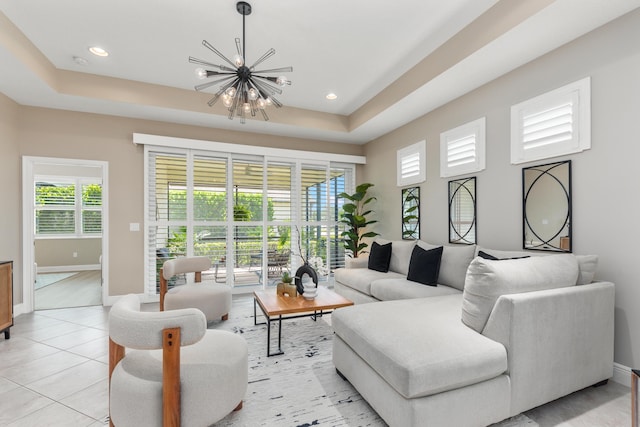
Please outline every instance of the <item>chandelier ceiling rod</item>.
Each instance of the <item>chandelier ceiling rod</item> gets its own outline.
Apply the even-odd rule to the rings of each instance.
[[[242,16],[242,46],[239,38],[235,39],[237,54],[233,61],[228,58],[204,39],[202,44],[232,66],[218,65],[189,56],[189,62],[196,64],[218,68],[221,71],[213,71],[200,68],[196,69],[197,77],[203,79],[216,76],[221,77],[217,80],[195,86],[195,91],[200,91],[220,83],[219,89],[208,102],[208,106],[213,106],[220,97],[223,101],[229,112],[228,118],[232,120],[235,115],[240,118],[241,123],[245,123],[246,116],[250,113],[253,118],[259,110],[265,121],[270,120],[264,108],[270,105],[280,108],[283,104],[275,98],[273,94],[281,94],[282,90],[273,83],[283,87],[292,83],[284,76],[274,77],[256,74],[259,73],[264,74],[280,72],[293,72],[293,67],[284,67],[255,71],[256,66],[275,54],[275,49],[271,48],[264,54],[249,68],[246,64],[246,38],[245,19],[252,11],[250,4],[244,1],[239,1],[236,5],[236,9]]]

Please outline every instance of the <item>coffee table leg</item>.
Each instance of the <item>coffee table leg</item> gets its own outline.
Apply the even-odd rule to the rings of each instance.
[[[282,334],[281,331],[282,319],[282,315],[279,315],[278,322],[278,348],[279,354],[283,354],[282,350],[281,349],[281,338]]]
[[[254,318],[254,326],[257,325],[257,319],[256,304],[256,300],[254,296],[253,306]]]
[[[278,351],[271,354],[270,348],[270,344],[271,336],[270,338],[271,322],[271,318],[268,316],[266,316],[267,320],[266,325],[267,323],[267,357],[275,356],[284,354],[281,348],[281,333],[282,315],[279,315],[278,320]]]

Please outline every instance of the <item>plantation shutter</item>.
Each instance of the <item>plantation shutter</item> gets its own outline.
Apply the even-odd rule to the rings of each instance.
[[[397,151],[396,168],[397,166],[397,186],[403,186],[420,183],[426,180],[426,141],[421,141],[404,148]]]
[[[37,181],[35,185],[35,202],[36,212],[35,219],[36,235],[53,235],[76,234],[75,226],[76,222],[75,206],[76,202],[75,187],[75,183],[49,182]]]
[[[88,234],[102,232],[102,186],[99,184],[82,184],[82,232]]]
[[[590,78],[585,78],[518,104],[511,107],[511,163],[516,164],[580,152],[590,148]]]

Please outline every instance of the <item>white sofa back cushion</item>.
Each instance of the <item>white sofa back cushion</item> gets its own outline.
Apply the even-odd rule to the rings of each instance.
[[[408,272],[409,264],[412,252],[415,245],[415,240],[396,240],[392,241],[381,238],[376,238],[375,241],[382,245],[392,242],[392,252],[389,267],[389,271],[391,271],[402,274],[406,276]]]
[[[481,334],[499,296],[504,295],[558,288],[576,285],[579,273],[577,258],[571,254],[559,254],[559,255],[492,261],[477,257],[471,263],[468,269],[463,293],[462,316],[462,322]]]
[[[455,246],[451,245],[435,245],[421,241],[418,241],[417,245],[427,250],[443,246],[443,250],[439,272],[438,284],[449,286],[462,291],[465,283],[467,269],[470,263],[474,258],[476,251],[475,245],[459,245]]]

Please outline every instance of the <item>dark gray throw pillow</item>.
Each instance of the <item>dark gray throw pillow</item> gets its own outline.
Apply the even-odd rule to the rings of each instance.
[[[490,260],[500,260],[517,259],[527,258],[531,257],[527,255],[519,257],[503,258],[498,258],[481,250],[478,252],[478,256],[485,259]]]
[[[369,269],[386,273],[389,269],[390,262],[392,250],[392,242],[382,245],[378,244],[377,242],[373,242],[371,248],[368,260],[368,269]]]
[[[427,250],[424,249],[419,246],[415,246],[411,255],[407,279],[412,281],[431,286],[437,286],[440,266],[443,250],[442,246],[433,249]]]

